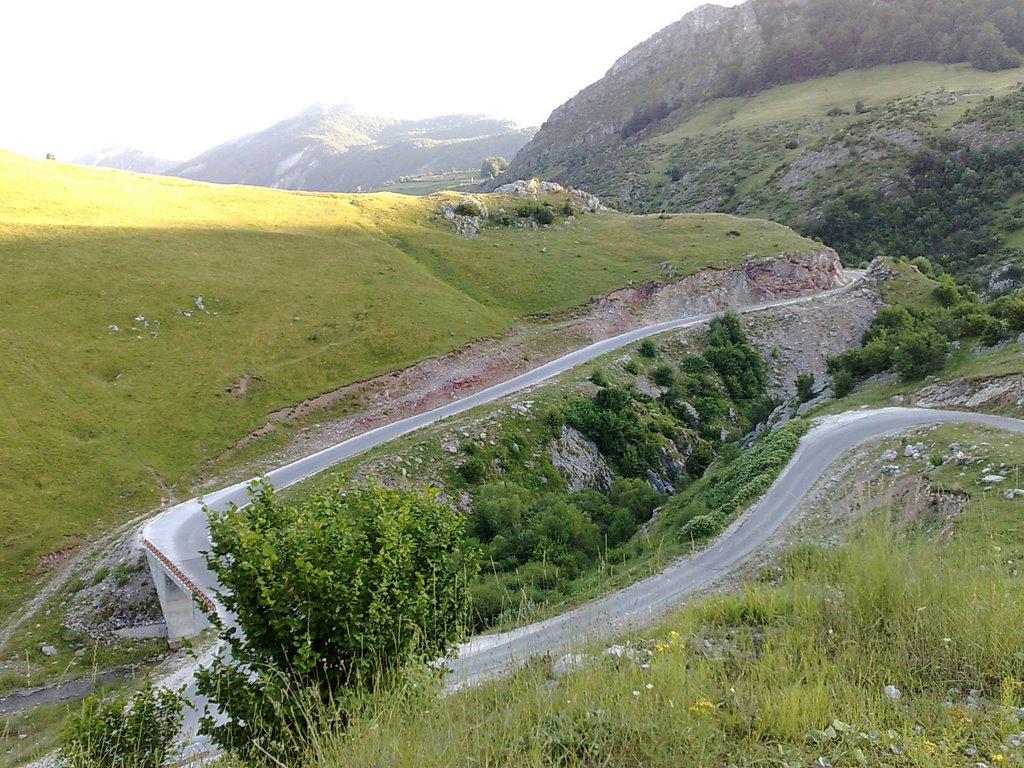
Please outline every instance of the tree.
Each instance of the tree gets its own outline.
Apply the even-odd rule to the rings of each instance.
[[[143,686],[131,694],[122,694],[106,701],[96,696],[90,696],[83,700],[80,711],[72,714],[64,730],[60,752],[61,764],[70,768],[160,768],[172,754],[182,721],[183,700],[179,692],[155,687],[148,679]]]
[[[483,176],[490,179],[496,178],[501,173],[509,166],[509,161],[503,157],[488,157],[483,160],[480,171]]]
[[[326,490],[294,503],[281,502],[267,483],[258,484],[247,507],[210,514],[211,549],[206,560],[224,588],[219,597],[238,625],[230,628],[213,618],[231,651],[197,674],[198,690],[228,717],[218,724],[207,710],[200,727],[224,748],[258,762],[294,764],[301,754],[310,712],[327,714],[325,726],[345,724],[345,701],[355,693],[387,685],[412,663],[446,656],[463,635],[468,619],[468,581],[476,568],[474,556],[463,548],[464,516],[438,502],[435,493],[396,492],[371,483],[365,488],[347,488],[337,479]]]
[[[987,22],[981,26],[975,37],[970,49],[970,63],[977,69],[989,71],[996,71],[1020,66],[1020,59],[1008,47],[998,29],[991,22]]]

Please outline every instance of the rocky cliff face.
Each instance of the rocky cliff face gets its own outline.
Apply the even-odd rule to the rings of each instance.
[[[604,77],[555,110],[534,137],[517,155],[509,169],[512,178],[546,175],[559,168],[551,177],[559,181],[580,182],[571,174],[576,149],[591,147],[613,138],[625,129],[637,132],[645,121],[706,100],[722,76],[727,65],[741,57],[752,60],[774,33],[788,25],[792,16],[804,5],[805,0],[750,0],[738,6],[727,8],[709,4],[698,8],[628,52],[615,63]]]

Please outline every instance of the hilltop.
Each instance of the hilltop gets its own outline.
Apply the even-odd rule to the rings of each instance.
[[[1021,98],[1015,86],[1024,78],[1016,51],[1023,46],[1020,3],[835,3],[824,0],[750,1],[730,9],[705,5],[626,54],[597,82],[557,109],[510,165],[510,176],[535,175],[588,188],[623,210],[651,212],[662,210],[719,211],[771,218],[823,239],[855,263],[882,253],[928,257],[988,288],[1020,255],[1003,247],[1019,245],[1018,175],[1013,173],[1021,141]],[[960,184],[970,188],[976,175],[985,178],[978,195],[947,196],[942,191]],[[956,173],[928,177],[928,169],[951,164]],[[937,205],[914,192],[927,186],[944,204]],[[879,230],[903,233],[880,241]],[[924,220],[928,226],[914,230],[910,223]],[[872,223],[850,229],[850,220]]]
[[[511,157],[532,137],[533,129],[520,127],[510,121],[478,116],[454,115],[418,120],[404,120],[356,113],[349,107],[315,105],[266,129],[218,145],[185,162],[162,160],[131,150],[93,154],[75,159],[80,164],[163,174],[216,183],[256,185],[282,189],[328,192],[352,192],[379,189],[409,178],[456,171],[473,171],[480,180],[480,166],[486,157]],[[442,188],[436,183],[430,191]]]

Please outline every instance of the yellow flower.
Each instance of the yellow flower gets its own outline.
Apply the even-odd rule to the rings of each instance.
[[[969,711],[965,708],[961,706],[953,707],[948,710],[948,715],[952,720],[960,722],[971,722],[972,719]]]
[[[1001,763],[1006,761],[1007,757],[1000,753],[996,753],[998,754],[993,754],[991,759],[995,763]]]
[[[926,752],[930,754],[934,754],[936,750],[937,746],[935,743],[929,740],[925,740],[923,743],[923,747]]]
[[[689,712],[694,715],[701,716],[709,714],[715,709],[715,705],[707,699],[701,699],[689,707]]]

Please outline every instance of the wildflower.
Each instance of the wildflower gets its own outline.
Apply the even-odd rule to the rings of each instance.
[[[923,747],[925,751],[929,754],[933,754],[936,752],[937,746],[935,743],[929,740],[925,740],[923,743]]]
[[[679,637],[679,633],[675,630],[671,630],[669,634],[670,638],[674,640],[678,638]]]
[[[998,764],[1007,761],[1007,756],[1001,753],[997,753],[993,754],[991,758],[992,762]]]
[[[638,697],[640,695],[640,691],[638,690],[632,690],[632,694],[634,697]]]
[[[644,687],[648,690],[654,689],[652,688],[654,687],[652,683],[647,683]]]
[[[715,705],[707,699],[701,699],[689,707],[689,712],[694,715],[701,716],[709,714],[715,709]]]
[[[972,719],[969,711],[964,706],[955,706],[946,711],[950,719],[959,722],[971,722]]]

